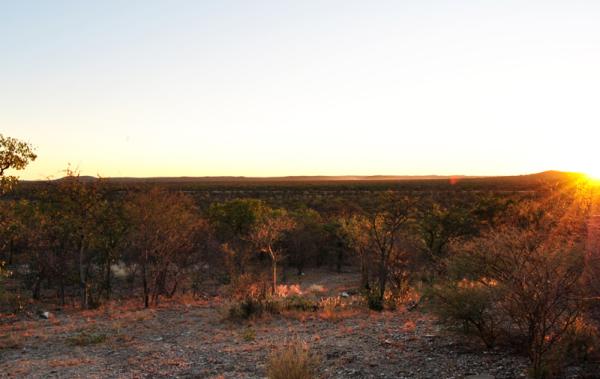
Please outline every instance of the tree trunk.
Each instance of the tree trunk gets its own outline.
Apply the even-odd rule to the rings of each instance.
[[[37,275],[36,280],[32,289],[32,298],[35,300],[39,300],[40,298],[40,293],[42,277],[41,273]]]
[[[268,251],[272,261],[272,288],[273,294],[276,294],[277,282],[277,261],[275,253],[269,245],[268,250]]]
[[[88,309],[87,277],[85,268],[84,257],[84,251],[85,237],[81,237],[80,243],[79,254],[79,282],[80,286],[81,306],[82,309]]]
[[[383,253],[381,256],[379,271],[379,296],[380,300],[383,300],[385,293],[385,289],[387,281],[387,271],[385,255]]]
[[[13,239],[11,236],[9,243],[8,250],[8,265],[12,265],[13,263],[13,250],[14,246]]]
[[[277,264],[276,259],[273,259],[272,262],[272,266],[273,284],[272,282],[273,290],[273,294],[277,293],[276,292],[277,284]]]
[[[369,287],[368,267],[364,256],[362,256],[361,259],[361,288],[366,289],[370,288]]]
[[[341,273],[342,268],[343,264],[343,260],[344,256],[343,251],[341,247],[339,247],[337,248],[336,265],[336,271],[339,273]]]
[[[146,266],[147,256],[147,252],[145,252],[144,257],[144,259],[142,263],[142,276],[144,295],[144,304],[145,308],[149,308],[149,297],[148,290],[147,277]]]
[[[60,292],[61,302],[61,306],[65,306],[66,302],[65,301],[65,291],[64,276],[62,275],[60,275]]]
[[[107,256],[106,270],[105,279],[106,299],[107,301],[110,300],[111,294],[111,267],[110,260]]]

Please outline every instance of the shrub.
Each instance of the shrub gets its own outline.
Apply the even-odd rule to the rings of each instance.
[[[279,314],[282,307],[281,301],[274,298],[257,298],[249,296],[238,301],[235,301],[229,304],[227,310],[227,318],[231,320],[246,320],[259,318],[265,314]]]
[[[319,360],[310,350],[308,344],[297,341],[288,344],[282,348],[271,353],[268,359],[267,366],[267,377],[270,379],[312,379],[317,377],[317,371]]]
[[[294,295],[283,299],[283,306],[286,310],[309,311],[314,311],[318,310],[319,306],[316,302],[304,297]]]
[[[248,297],[240,301],[232,303],[229,307],[228,312],[228,318],[235,320],[246,320],[257,317],[261,316],[264,310],[264,307],[261,301],[258,300],[251,297]]]
[[[434,286],[430,291],[429,295],[432,299],[433,311],[440,317],[441,321],[452,324],[460,323],[462,327],[462,331],[468,334],[474,334],[482,340],[487,347],[492,347],[500,332],[501,318],[500,313],[495,307],[495,298],[494,291],[478,282],[474,282],[466,280],[463,280],[458,282],[450,281],[441,285]]]
[[[488,344],[494,340],[501,323],[511,334],[505,336],[522,338],[531,363],[531,376],[535,378],[546,378],[555,370],[549,366],[549,360],[558,343],[566,337],[568,331],[582,315],[582,292],[583,254],[576,235],[559,233],[555,230],[525,229],[507,227],[490,232],[465,246],[463,252],[455,254],[448,264],[450,275],[446,282],[433,291],[438,313],[451,319],[461,321],[477,330],[479,336]]]

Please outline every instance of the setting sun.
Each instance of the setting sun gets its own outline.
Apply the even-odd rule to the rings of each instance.
[[[582,166],[582,168],[581,172],[583,172],[587,178],[591,180],[592,181],[599,182],[600,184],[600,163],[592,162],[594,163],[591,163],[586,166]]]

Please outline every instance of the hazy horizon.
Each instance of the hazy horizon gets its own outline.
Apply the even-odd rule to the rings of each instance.
[[[547,170],[540,172],[535,172],[520,174],[492,175],[465,175],[461,174],[449,175],[428,174],[410,175],[381,175],[377,174],[363,175],[294,175],[272,176],[219,175],[211,176],[191,176],[187,175],[177,176],[106,176],[81,174],[76,168],[72,173],[84,178],[95,178],[125,180],[188,180],[192,181],[196,180],[200,181],[205,180],[211,181],[228,180],[236,181],[237,180],[288,180],[308,180],[315,179],[349,181],[356,180],[360,181],[381,180],[391,180],[410,181],[413,179],[431,180],[466,179],[491,178],[512,177],[524,177],[548,174],[581,175],[588,175],[583,172],[551,170]],[[69,176],[66,169],[61,175],[39,179],[22,179],[23,182],[33,181],[60,180]]]
[[[28,141],[37,147],[38,159],[18,176],[26,180],[61,176],[69,163],[83,174],[111,177],[293,176],[450,175],[488,176],[529,174],[550,170],[598,172],[597,139],[600,74],[600,3],[590,1],[481,3],[476,1],[380,2],[375,5],[357,1],[307,2],[278,1],[201,3],[197,2],[28,2],[0,4],[0,45],[3,53],[0,62],[0,133]]]

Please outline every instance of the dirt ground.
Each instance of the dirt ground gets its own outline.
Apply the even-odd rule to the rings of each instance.
[[[218,298],[200,301],[182,297],[151,309],[142,309],[138,302],[114,303],[93,311],[68,311],[52,312],[48,320],[33,316],[17,319],[3,318],[0,323],[0,376],[11,378],[21,377],[42,378],[155,378],[166,377],[193,378],[264,378],[267,358],[271,351],[292,340],[306,341],[320,360],[321,377],[326,378],[460,378],[475,374],[490,374],[497,378],[525,378],[527,361],[522,357],[499,350],[486,351],[481,345],[464,341],[440,327],[432,316],[420,311],[371,312],[364,309],[345,309],[338,312],[290,312],[266,317],[250,322],[237,323],[224,320],[225,303]],[[320,288],[323,296],[334,296],[354,286],[356,277],[352,274],[310,273],[296,283],[300,289]]]

